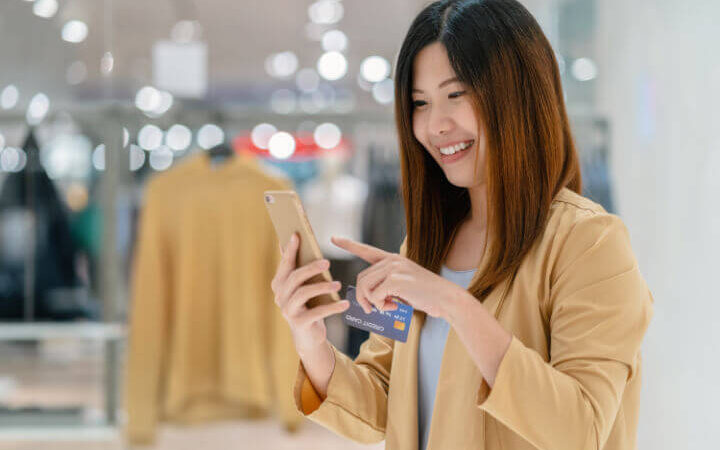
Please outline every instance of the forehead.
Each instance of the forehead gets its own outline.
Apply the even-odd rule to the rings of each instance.
[[[424,90],[436,89],[439,83],[449,78],[455,77],[456,75],[449,61],[445,48],[441,43],[435,42],[425,47],[417,54],[413,63],[413,88]]]

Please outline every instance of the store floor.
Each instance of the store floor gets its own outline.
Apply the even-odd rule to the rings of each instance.
[[[56,407],[71,404],[81,404],[89,417],[101,415],[103,398],[102,393],[103,368],[102,347],[94,344],[60,341],[50,341],[37,345],[26,345],[0,344],[0,401],[11,407],[38,405]],[[154,450],[238,449],[277,450],[293,449],[302,450],[378,450],[385,448],[383,444],[368,446],[352,443],[309,421],[295,434],[287,434],[277,422],[270,420],[224,422],[186,427],[167,425],[161,426],[156,445],[131,448]],[[39,436],[32,440],[12,441],[0,439],[0,450],[119,450],[129,448],[119,439],[104,441],[48,441]]]
[[[249,449],[256,450],[379,450],[384,448],[383,444],[364,446],[350,442],[313,423],[309,423],[299,432],[293,435],[288,435],[281,431],[275,422],[265,421],[261,422],[230,422],[186,428],[165,426],[159,434],[157,443],[153,446],[131,447],[140,450],[215,450]],[[127,448],[120,441],[108,442],[45,442],[41,441],[25,442],[0,442],[0,450],[122,450]]]

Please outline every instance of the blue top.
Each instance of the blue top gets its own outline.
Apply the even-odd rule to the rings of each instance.
[[[445,345],[450,326],[444,319],[432,317],[427,315],[420,334],[418,354],[418,417],[420,450],[425,450],[430,429],[436,390]],[[468,287],[474,275],[477,270],[461,271],[454,271],[443,266],[441,272],[442,276],[464,288]]]

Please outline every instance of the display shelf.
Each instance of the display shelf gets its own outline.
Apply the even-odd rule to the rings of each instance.
[[[119,435],[117,420],[119,361],[119,351],[126,338],[126,327],[119,323],[89,322],[56,323],[44,322],[22,323],[14,322],[0,322],[0,341],[39,341],[57,339],[99,340],[104,343],[104,359],[105,373],[103,381],[104,410],[107,421],[102,425],[91,425],[75,424],[53,426],[22,424],[6,426],[0,426],[0,440],[7,441],[15,440],[28,441],[99,441],[117,439]]]
[[[63,338],[71,338],[110,341],[123,339],[125,336],[125,328],[123,324],[113,323],[84,322],[64,323],[38,322],[33,323],[0,322],[0,341],[28,341]]]
[[[80,426],[58,427],[0,427],[0,441],[101,441],[116,440],[120,438],[120,433],[117,426]]]

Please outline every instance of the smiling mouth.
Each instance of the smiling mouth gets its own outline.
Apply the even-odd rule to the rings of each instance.
[[[474,139],[471,139],[452,146],[440,148],[438,149],[441,157],[449,157],[472,148],[475,141]]]

